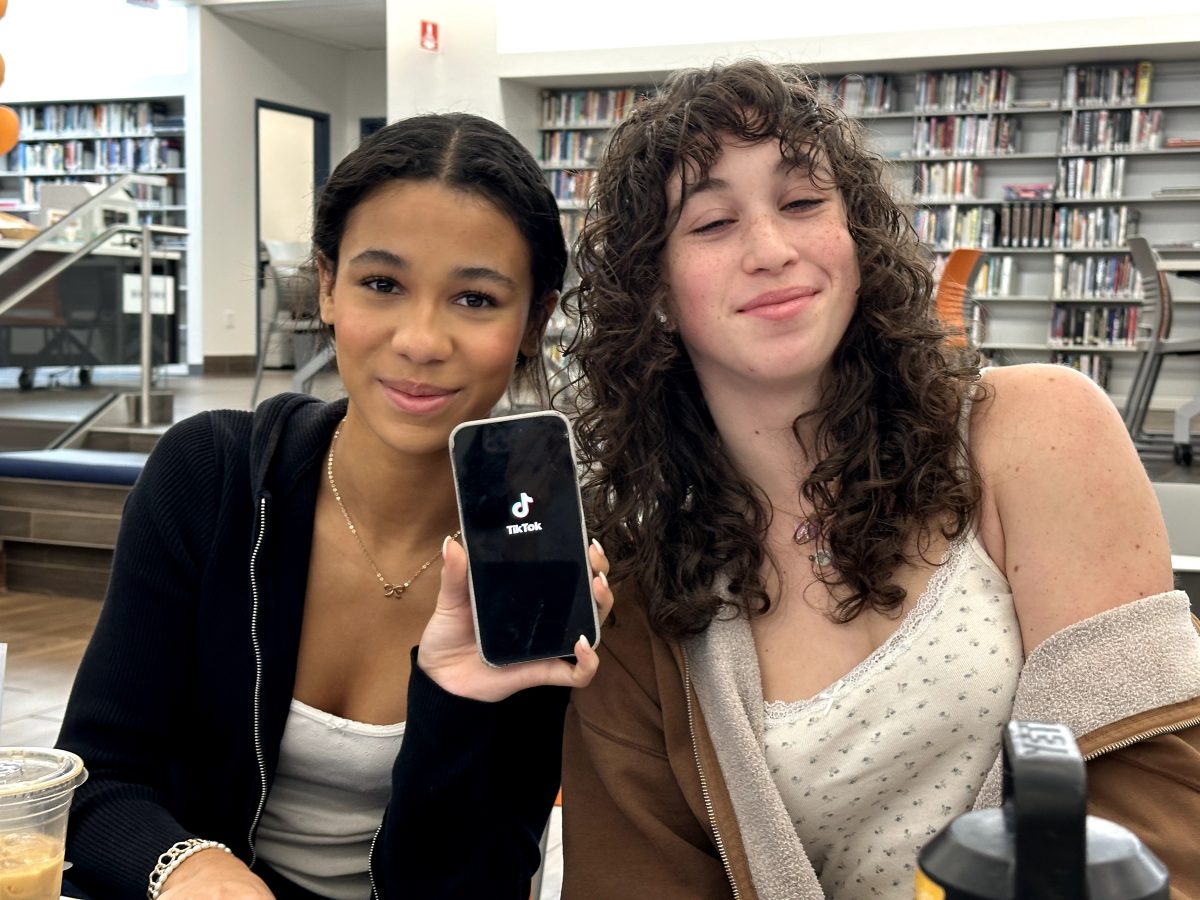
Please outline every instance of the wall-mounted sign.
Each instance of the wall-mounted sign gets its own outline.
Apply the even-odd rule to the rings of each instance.
[[[422,20],[419,45],[421,49],[431,52],[440,52],[440,45],[438,23],[432,21]]]
[[[152,275],[151,284],[151,313],[155,315],[172,315],[175,311],[175,280],[173,276]],[[141,298],[142,276],[138,274],[124,274],[122,281],[123,294],[122,301],[122,312],[129,314],[141,314]]]

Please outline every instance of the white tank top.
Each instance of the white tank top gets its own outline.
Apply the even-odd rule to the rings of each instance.
[[[405,724],[375,725],[339,718],[293,698],[280,747],[279,765],[257,831],[256,849],[260,857],[289,880],[321,896],[337,900],[367,900],[371,892],[368,870],[369,850],[390,796],[392,769],[402,742]]]
[[[798,836],[829,898],[912,897],[917,852],[953,817],[968,810],[999,751],[1003,727],[1009,718],[1024,653],[1008,582],[971,531],[954,542],[921,597],[887,641],[843,678],[807,701],[767,702],[764,738],[766,759]]]

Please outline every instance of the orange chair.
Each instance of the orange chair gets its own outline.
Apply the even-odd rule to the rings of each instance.
[[[941,275],[935,296],[935,309],[938,319],[952,330],[951,343],[957,346],[966,347],[970,333],[970,326],[974,317],[971,298],[973,285],[985,258],[983,251],[969,248],[957,248],[952,251]]]

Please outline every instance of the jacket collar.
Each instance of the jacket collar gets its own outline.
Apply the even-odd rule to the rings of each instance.
[[[823,900],[825,894],[794,828],[768,766],[763,749],[764,710],[761,680],[750,621],[744,616],[716,616],[705,631],[682,642],[688,673],[707,727],[707,735],[728,794],[735,820],[725,823],[724,830],[737,829],[756,896],[765,900]]]
[[[1135,729],[1141,715],[1177,705],[1170,717],[1184,722],[1185,702],[1200,697],[1200,639],[1190,612],[1188,595],[1181,591],[1169,591],[1127,603],[1072,624],[1050,636],[1029,653],[1021,673],[1011,717],[1016,720],[1066,723],[1080,743],[1092,747],[1091,735],[1131,717]],[[975,808],[1000,805],[1002,790],[1002,765],[997,758],[976,799]]]
[[[332,433],[338,421],[345,416],[348,402],[345,398],[327,403],[309,395],[286,393],[265,400],[254,412],[250,453],[252,463],[251,482],[254,496],[258,497],[265,491],[278,495],[290,494],[327,451]],[[286,430],[287,440],[282,439]]]

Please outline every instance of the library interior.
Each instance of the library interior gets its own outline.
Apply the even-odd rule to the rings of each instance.
[[[516,0],[0,0],[0,897],[366,897],[1113,898],[1200,898],[1200,10],[1194,1],[963,4],[931,0],[861,13],[754,0],[721,10],[611,0],[602,7]],[[488,659],[488,625],[522,617],[491,609],[489,577],[559,631],[553,651],[521,650],[513,663]],[[490,544],[472,517],[495,495],[507,538]],[[517,447],[550,418],[566,423],[561,446]],[[560,448],[570,473],[552,513],[551,460]],[[461,450],[467,420],[490,423],[478,448]],[[551,591],[569,565],[579,602]]]

